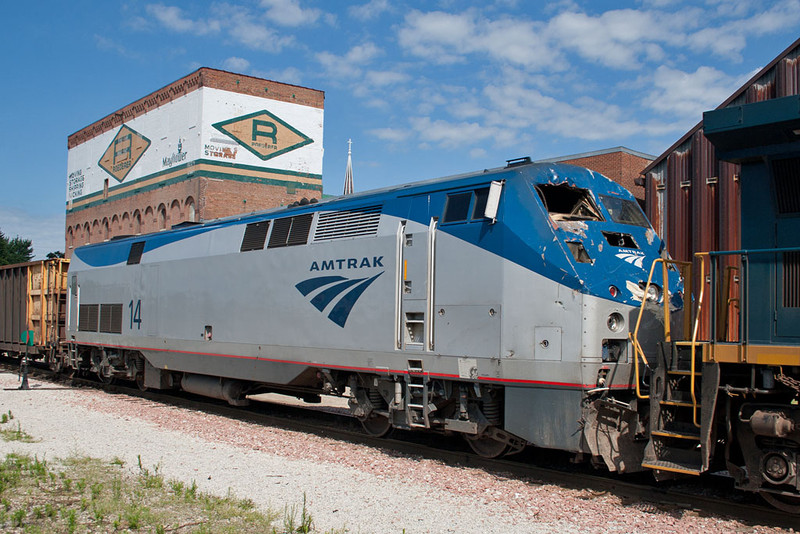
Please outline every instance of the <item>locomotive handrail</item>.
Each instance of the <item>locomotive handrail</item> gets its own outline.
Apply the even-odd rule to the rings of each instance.
[[[691,343],[690,384],[690,390],[693,407],[693,425],[698,428],[702,427],[698,421],[698,404],[696,394],[696,357],[697,339],[701,320],[703,303],[705,296],[705,258],[710,258],[709,252],[697,253],[695,255],[700,261],[700,280],[701,286],[696,309],[695,322],[693,330]]]
[[[730,298],[730,285],[727,280],[724,297],[727,301],[723,321],[711,321],[711,326],[716,328],[710,337],[714,341],[720,340],[720,336],[727,336],[729,327],[727,314],[728,308],[732,302],[741,310],[747,308],[747,301],[749,297],[750,278],[749,273],[749,257],[759,255],[770,255],[784,253],[795,253],[800,252],[800,246],[789,246],[764,249],[745,249],[726,251],[711,251],[707,253],[711,259],[711,273],[712,281],[718,269],[717,264],[719,258],[727,256],[740,256],[741,266],[738,270],[740,274],[740,292],[738,298]],[[743,345],[749,344],[750,334],[749,314],[744,313],[739,316],[738,335],[738,344]],[[712,293],[712,302],[716,304],[716,298]],[[716,305],[711,308],[712,315],[716,310]],[[721,333],[722,327],[723,322],[725,326],[725,331]],[[716,287],[712,283],[712,292]]]
[[[649,400],[650,396],[641,394],[641,386],[639,362],[640,356],[646,365],[650,365],[638,339],[638,335],[645,307],[648,301],[647,297],[657,262],[662,264],[662,282],[664,286],[662,289],[664,314],[664,333],[665,341],[671,341],[671,325],[669,311],[669,295],[668,272],[669,265],[677,265],[683,275],[682,268],[688,268],[689,276],[684,276],[685,284],[684,290],[686,295],[691,295],[691,267],[693,263],[662,258],[658,258],[652,263],[642,297],[642,302],[634,331],[628,334],[633,344],[636,387],[637,398]],[[684,314],[685,331],[690,320],[690,315]]]

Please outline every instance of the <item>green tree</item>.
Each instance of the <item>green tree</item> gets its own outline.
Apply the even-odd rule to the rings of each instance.
[[[28,262],[33,258],[32,240],[28,239],[23,239],[18,236],[12,239],[8,239],[0,230],[0,265],[5,265]]]
[[[53,252],[49,252],[46,256],[47,259],[49,259],[64,258],[65,256],[64,252],[59,251],[55,251]]]

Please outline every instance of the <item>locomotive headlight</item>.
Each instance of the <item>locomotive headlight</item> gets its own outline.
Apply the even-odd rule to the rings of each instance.
[[[625,323],[624,319],[622,315],[616,312],[610,314],[607,321],[607,325],[610,331],[617,333],[621,331],[624,327]]]
[[[651,284],[648,288],[647,293],[647,299],[654,302],[659,302],[661,295],[661,291],[659,287],[655,285]]]
[[[646,300],[653,302],[658,302],[661,297],[661,288],[655,284],[650,284],[648,287],[645,282],[640,282],[639,286],[643,292],[647,287],[646,296]]]

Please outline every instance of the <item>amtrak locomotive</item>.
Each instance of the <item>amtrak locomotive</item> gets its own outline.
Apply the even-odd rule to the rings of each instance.
[[[71,366],[95,372],[105,379],[124,377],[137,380],[142,387],[183,390],[243,404],[250,393],[279,392],[315,402],[321,394],[348,395],[350,407],[368,432],[381,436],[394,427],[463,434],[477,454],[493,457],[532,445],[581,453],[617,471],[640,471],[648,432],[649,409],[635,393],[650,374],[637,373],[630,334],[639,321],[639,344],[651,351],[663,337],[663,323],[683,309],[682,279],[673,268],[647,282],[650,264],[667,253],[630,192],[588,169],[558,164],[533,164],[525,157],[502,168],[389,188],[335,199],[199,224],[77,248],[70,267],[67,327]]]

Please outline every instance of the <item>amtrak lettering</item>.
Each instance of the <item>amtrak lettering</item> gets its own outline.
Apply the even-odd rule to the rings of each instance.
[[[385,267],[382,263],[383,256],[373,256],[371,262],[369,257],[364,257],[360,259],[356,258],[348,258],[325,260],[318,262],[313,260],[309,271],[320,271],[333,270],[354,269],[380,267]]]

